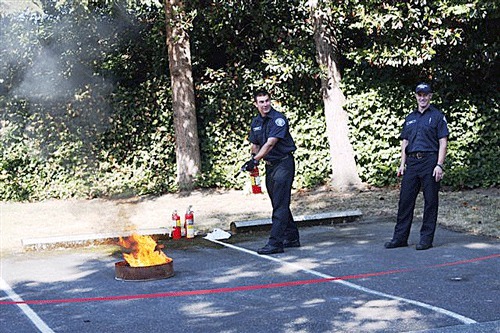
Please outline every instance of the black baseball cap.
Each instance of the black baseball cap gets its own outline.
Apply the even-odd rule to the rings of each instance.
[[[424,82],[419,84],[416,87],[416,93],[423,93],[427,94],[432,93],[432,90],[430,85]]]

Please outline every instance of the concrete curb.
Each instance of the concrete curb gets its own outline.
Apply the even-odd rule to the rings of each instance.
[[[363,216],[361,210],[349,210],[347,211],[336,211],[310,215],[294,216],[295,221],[299,227],[336,224],[341,223],[352,222]],[[263,219],[244,221],[238,221],[230,223],[230,229],[232,233],[261,230],[267,230],[271,228],[272,220],[270,219]]]
[[[119,237],[127,237],[135,233],[143,235],[155,236],[159,238],[165,237],[169,238],[169,229],[165,228],[157,228],[153,229],[144,229],[126,232],[116,233],[87,234],[83,235],[63,236],[47,237],[22,239],[23,250],[28,251],[47,250],[59,248],[74,248],[95,245],[110,244],[114,244],[118,241]]]

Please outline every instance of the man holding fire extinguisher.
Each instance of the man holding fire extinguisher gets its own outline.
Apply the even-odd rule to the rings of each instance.
[[[282,253],[286,247],[300,247],[299,232],[290,209],[291,191],[295,173],[295,165],[293,152],[297,149],[289,131],[289,123],[286,117],[271,106],[270,94],[265,90],[259,90],[254,95],[254,104],[260,113],[252,120],[249,138],[252,156],[250,160],[243,165],[242,170],[251,172],[258,165],[261,160],[265,163],[266,173],[266,185],[273,209],[271,234],[267,244],[256,252],[260,254],[269,254]]]

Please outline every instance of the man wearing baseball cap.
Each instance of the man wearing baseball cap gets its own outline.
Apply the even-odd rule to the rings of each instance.
[[[425,250],[432,247],[436,227],[438,210],[438,195],[441,181],[444,174],[444,165],[447,149],[447,140],[449,133],[446,119],[443,113],[431,104],[432,92],[431,86],[427,83],[419,83],[414,91],[417,103],[417,108],[405,118],[401,134],[401,163],[398,170],[398,176],[402,176],[402,178],[398,208],[397,221],[392,239],[383,245],[388,249],[407,246],[412,222],[416,199],[421,188],[424,196],[424,205],[423,222],[420,231],[420,241],[416,246],[416,250]]]

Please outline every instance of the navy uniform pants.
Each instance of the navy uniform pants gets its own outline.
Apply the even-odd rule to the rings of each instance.
[[[420,233],[420,244],[432,244],[436,228],[439,201],[438,198],[440,183],[436,181],[432,174],[437,162],[437,153],[435,154],[427,154],[420,158],[409,156],[407,157],[406,170],[402,179],[398,209],[397,221],[394,232],[393,240],[400,242],[406,242],[409,236],[413,217],[416,199],[421,188],[422,189],[424,198],[424,206],[423,221]]]
[[[278,247],[283,247],[283,240],[289,240],[291,241],[300,239],[298,229],[294,220],[290,209],[291,197],[291,191],[295,173],[295,164],[293,155],[288,155],[287,157],[271,165],[266,165],[266,185],[272,206],[272,226],[271,233],[268,244]]]

